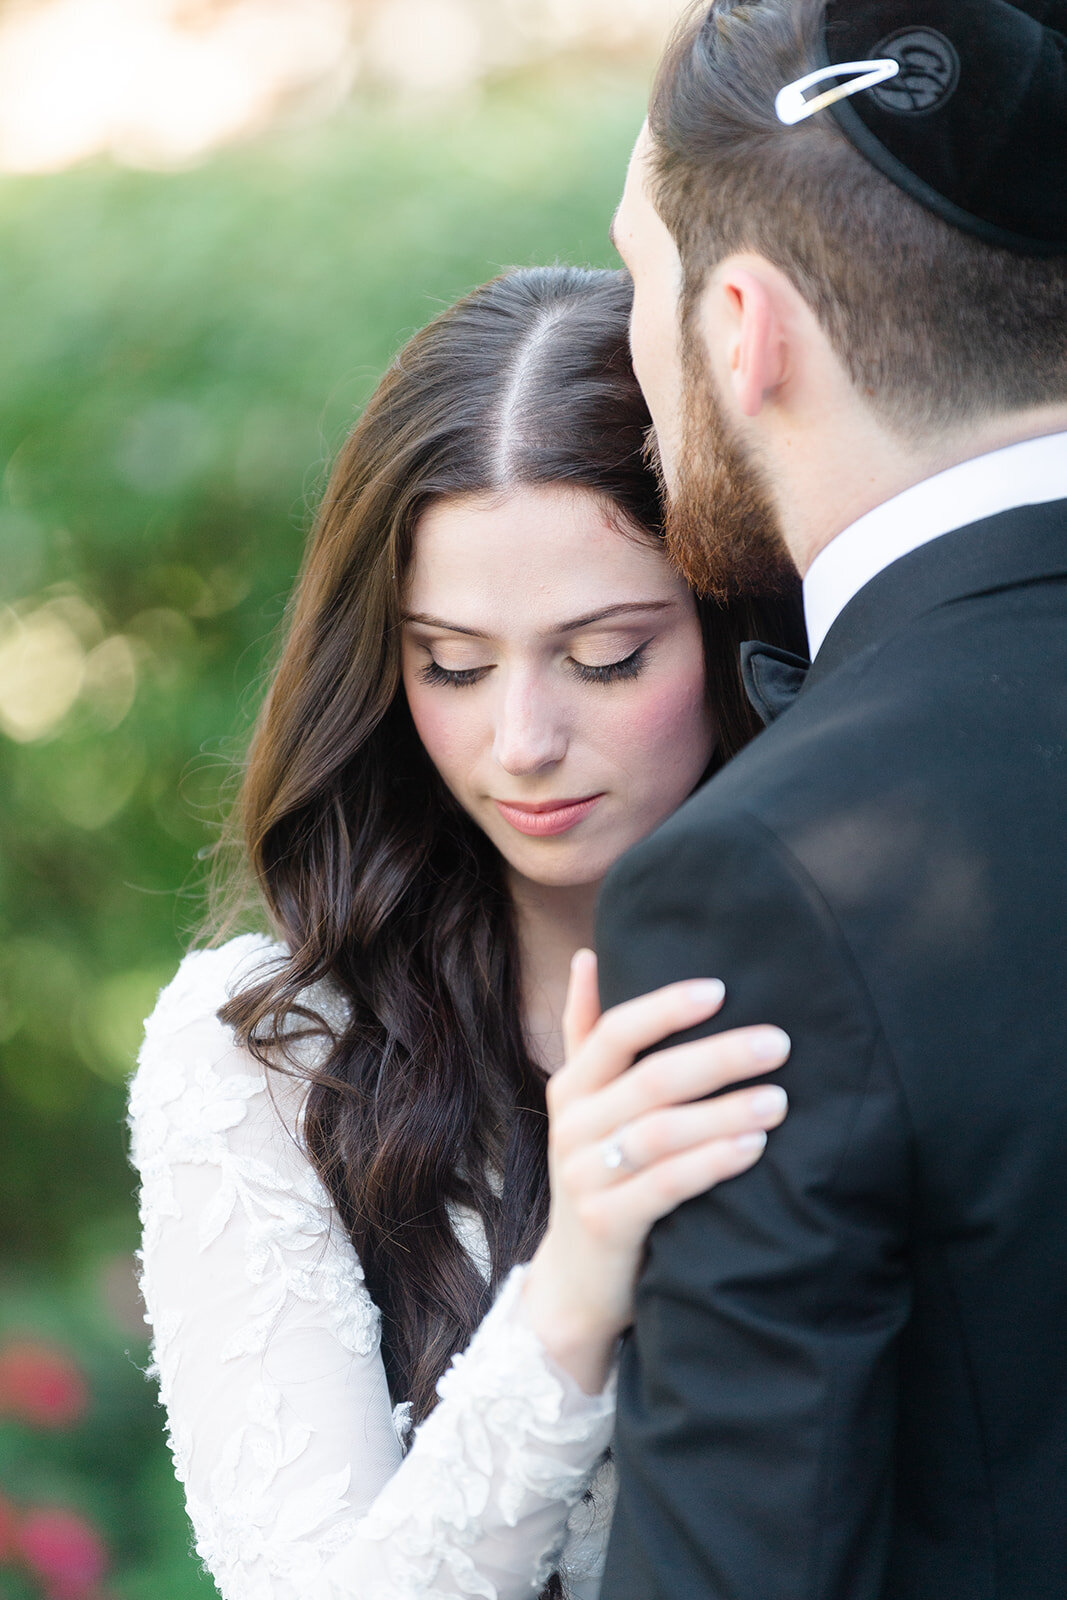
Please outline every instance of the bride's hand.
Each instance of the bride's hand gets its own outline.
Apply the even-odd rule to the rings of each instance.
[[[530,1266],[522,1297],[527,1318],[550,1354],[589,1393],[598,1392],[607,1377],[616,1339],[632,1320],[635,1284],[649,1228],[676,1206],[755,1164],[766,1145],[766,1131],[783,1121],[787,1102],[780,1087],[751,1088],[702,1100],[728,1084],[772,1070],[788,1059],[789,1039],[779,1028],[749,1027],[670,1047],[633,1064],[636,1056],[664,1038],[708,1020],[723,1004],[724,986],[714,980],[679,982],[599,1014],[595,955],[581,950],[574,959],[563,1024],[566,1062],[547,1083],[551,1201],[549,1226]]]

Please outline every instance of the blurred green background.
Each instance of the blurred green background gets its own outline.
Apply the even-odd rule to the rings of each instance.
[[[201,850],[215,839],[223,789],[254,713],[263,673],[326,464],[399,342],[447,302],[507,264],[554,261],[615,265],[605,234],[644,104],[648,64],[569,57],[427,105],[357,96],[322,119],[284,125],[223,149],[189,171],[136,172],[98,158],[58,173],[0,177],[0,469],[0,1595],[9,1600],[61,1592],[15,1559],[10,1517],[32,1505],[67,1508],[104,1544],[109,1571],[77,1592],[133,1600],[183,1600],[215,1591],[198,1569],[162,1436],[133,1283],[134,1179],[125,1159],[124,1090],[145,1016],[203,914]]]

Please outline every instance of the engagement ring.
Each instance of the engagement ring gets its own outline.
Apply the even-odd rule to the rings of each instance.
[[[627,1155],[621,1142],[623,1130],[619,1130],[616,1134],[603,1142],[601,1146],[601,1153],[603,1164],[607,1170],[612,1171],[636,1172],[638,1168]]]

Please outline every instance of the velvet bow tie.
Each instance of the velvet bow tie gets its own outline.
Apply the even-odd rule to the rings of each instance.
[[[810,661],[782,649],[757,641],[749,641],[741,645],[741,662],[743,682],[749,700],[765,724],[769,725],[793,703],[803,686],[810,668]]]

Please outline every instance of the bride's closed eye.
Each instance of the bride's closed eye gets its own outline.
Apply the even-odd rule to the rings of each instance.
[[[569,657],[569,665],[581,682],[602,684],[635,679],[643,668],[645,654],[652,640],[646,640],[629,655],[614,662],[597,665],[589,665]],[[433,657],[419,669],[420,680],[427,684],[460,688],[475,685],[492,669],[488,666],[464,669],[445,669]]]
[[[445,669],[432,658],[419,669],[418,675],[422,682],[433,685],[445,685],[455,687],[466,687],[478,682],[491,668],[485,667],[456,670]]]
[[[570,658],[577,677],[583,682],[608,683],[636,678],[642,670],[645,654],[652,640],[646,640],[629,655],[615,662],[594,666],[587,665]]]

